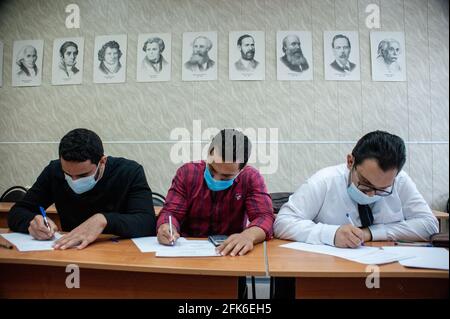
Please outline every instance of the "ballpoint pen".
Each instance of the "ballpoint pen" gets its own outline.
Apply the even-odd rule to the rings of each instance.
[[[346,216],[349,222],[352,226],[356,227],[349,214],[347,212]],[[364,246],[364,242],[362,240],[361,245]]]
[[[12,249],[13,247],[12,245],[4,243],[0,243],[0,247],[7,249]]]
[[[46,213],[43,207],[41,206],[39,206],[41,213],[43,217],[45,226],[51,231],[51,229],[46,216]]]
[[[346,216],[348,220],[351,225],[356,227],[351,218],[349,214],[347,212]]]
[[[394,245],[399,246],[403,246],[420,247],[433,247],[432,244],[425,242],[411,242],[401,241],[397,241],[393,243],[395,244]]]
[[[172,217],[173,216],[169,215],[169,230],[171,238],[171,245],[174,245],[173,236],[173,232]]]
[[[39,206],[41,213],[42,214],[45,226],[47,227],[50,232],[52,231],[50,227],[50,225],[47,219],[46,213],[44,208],[41,206]],[[54,233],[51,238],[48,239],[54,239]]]

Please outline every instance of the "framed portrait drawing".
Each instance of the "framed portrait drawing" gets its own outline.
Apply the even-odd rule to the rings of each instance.
[[[12,86],[40,86],[42,81],[42,70],[43,52],[44,40],[21,40],[19,41],[14,41],[13,46],[12,69]]]
[[[265,80],[265,33],[262,31],[233,31],[229,33],[229,76],[230,80]]]
[[[360,66],[359,43],[358,31],[324,31],[324,68],[325,80],[352,81],[360,81]]]
[[[75,38],[58,38],[54,40],[53,47],[52,72],[52,85],[58,85],[81,84],[83,76],[83,68],[84,46],[84,38],[77,37]]]
[[[106,35],[104,36],[97,36],[95,37],[93,65],[93,83],[120,83],[125,82],[126,76],[127,37],[127,35]]]
[[[217,44],[217,32],[213,31],[209,32],[187,32],[183,33],[182,63],[182,81],[196,81],[217,80],[217,59],[218,55]]]
[[[150,34],[138,34],[137,55],[136,78],[138,83],[139,82],[170,81],[171,77],[171,33],[154,33]]]
[[[374,32],[370,33],[371,51],[372,81],[406,81],[405,37],[403,32]]]
[[[4,48],[3,43],[4,42],[0,41],[0,87],[4,86],[3,85],[3,54]]]
[[[312,44],[312,37],[311,32],[305,31],[277,31],[277,80],[291,80],[296,81],[309,80],[313,80],[313,67]]]

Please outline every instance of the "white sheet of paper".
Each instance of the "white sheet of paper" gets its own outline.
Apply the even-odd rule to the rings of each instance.
[[[36,251],[53,250],[53,246],[54,242],[63,236],[63,235],[59,233],[55,233],[54,240],[47,240],[43,241],[34,239],[31,235],[27,234],[17,233],[5,233],[0,235],[3,237],[15,246],[18,250],[23,252],[28,251]]]
[[[412,255],[412,258],[405,259],[400,261],[400,265],[401,264],[406,267],[422,268],[435,269],[445,270],[449,270],[449,252],[446,248],[430,247],[390,247],[382,247],[385,251]]]
[[[279,246],[281,247],[310,252],[330,255],[365,264],[384,264],[393,262],[410,257],[410,255],[406,255],[393,252],[387,252],[377,247],[361,246],[357,248],[341,248],[324,245],[316,245],[297,242],[286,244]]]
[[[144,253],[151,252],[155,252],[160,248],[166,247],[166,246],[159,244],[159,243],[156,236],[150,236],[152,237],[147,237],[133,238],[132,240],[139,250]],[[176,244],[179,243],[184,242],[187,240],[185,238],[181,237],[177,239]]]
[[[349,260],[369,265],[378,265],[396,262],[411,257],[410,255],[397,253],[393,252],[388,252],[381,249],[377,249],[379,250],[374,251],[362,256],[355,258],[348,258]]]
[[[205,257],[222,256],[216,252],[214,245],[207,240],[188,240],[180,242],[178,240],[174,246],[163,246],[159,248],[156,252],[156,257]]]

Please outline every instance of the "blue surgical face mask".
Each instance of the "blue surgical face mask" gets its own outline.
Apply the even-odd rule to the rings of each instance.
[[[206,182],[209,189],[213,191],[221,191],[231,187],[236,177],[232,178],[232,179],[220,181],[216,180],[212,177],[211,173],[208,167],[205,167],[204,176],[204,178]]]
[[[382,198],[381,197],[381,196],[376,195],[370,196],[364,193],[356,187],[353,181],[347,189],[348,194],[352,200],[356,202],[361,205],[368,205],[374,203]]]
[[[95,178],[100,165],[98,165],[94,174],[92,175],[77,179],[78,180],[73,180],[69,175],[65,174],[65,179],[72,190],[77,194],[81,194],[86,192],[90,190],[95,186],[98,181]]]

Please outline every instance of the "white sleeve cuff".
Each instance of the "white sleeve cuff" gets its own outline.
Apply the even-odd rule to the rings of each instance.
[[[341,226],[337,225],[323,225],[320,235],[322,243],[327,245],[334,246],[334,242],[335,236],[337,229]]]
[[[387,240],[387,233],[385,225],[381,224],[375,224],[377,225],[373,225],[369,226],[369,229],[372,235],[372,241],[383,241]]]

